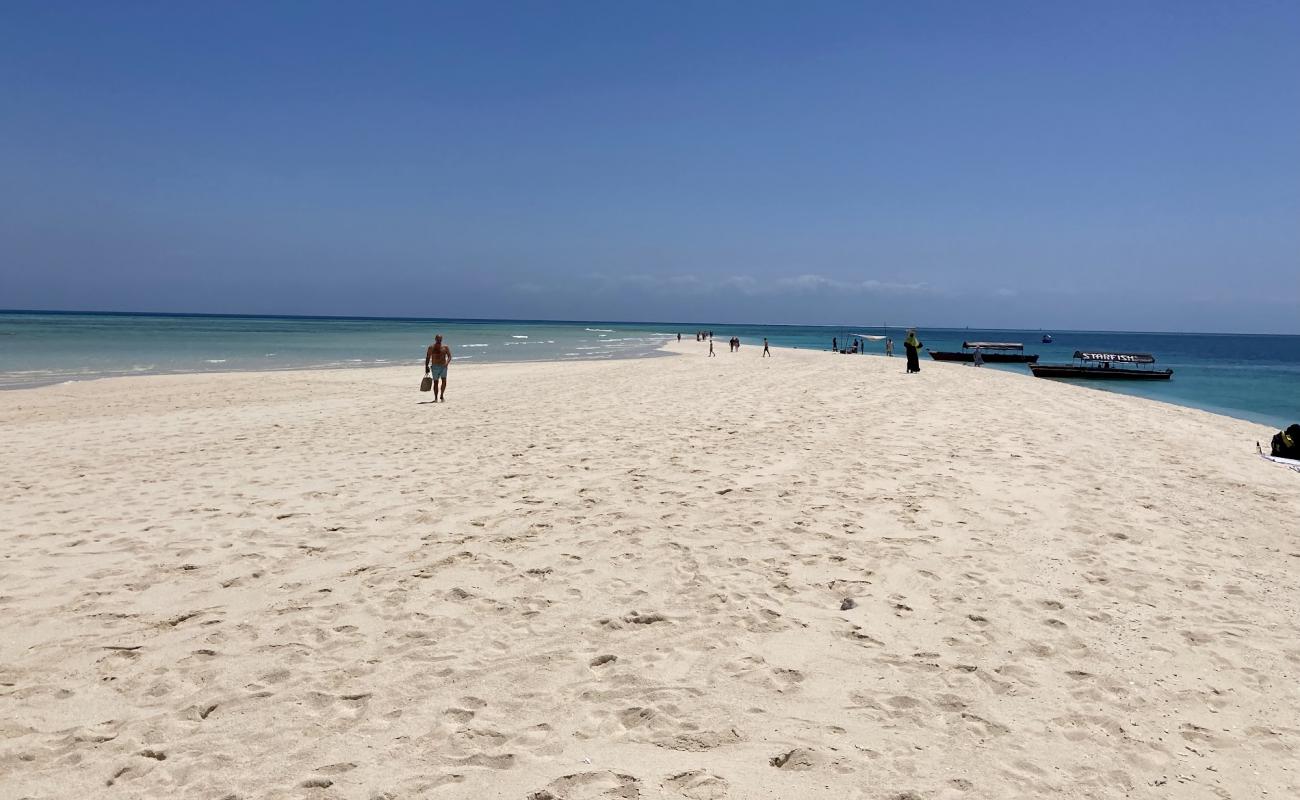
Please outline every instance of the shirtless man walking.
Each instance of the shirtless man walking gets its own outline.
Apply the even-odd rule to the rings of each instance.
[[[435,336],[435,341],[426,349],[425,368],[426,373],[430,375],[433,381],[432,389],[435,403],[440,400],[444,402],[448,368],[452,357],[450,348],[443,343],[441,334]]]

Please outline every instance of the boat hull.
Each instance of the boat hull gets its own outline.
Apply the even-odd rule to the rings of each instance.
[[[1036,363],[1040,356],[1032,354],[983,353],[983,359],[985,363]],[[931,358],[937,361],[961,362],[970,363],[974,361],[974,354],[970,352],[959,352],[929,351]]]
[[[1061,364],[1057,365],[1049,364],[1043,365],[1031,364],[1030,369],[1035,377],[1050,378],[1104,380],[1170,380],[1173,373],[1172,369],[1154,370],[1119,368],[1077,367],[1079,366]]]

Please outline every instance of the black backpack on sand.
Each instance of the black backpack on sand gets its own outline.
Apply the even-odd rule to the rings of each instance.
[[[1271,455],[1275,457],[1300,460],[1300,424],[1292,424],[1284,430],[1273,436],[1271,443]]]

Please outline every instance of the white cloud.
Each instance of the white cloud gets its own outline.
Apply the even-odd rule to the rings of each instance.
[[[872,279],[849,281],[812,273],[766,278],[761,278],[749,275],[728,275],[720,277],[689,275],[612,274],[594,273],[587,277],[595,290],[611,290],[623,288],[635,288],[645,291],[662,293],[688,290],[699,293],[739,293],[751,296],[797,293],[807,295],[836,293],[866,295],[914,293],[935,293],[923,282],[900,282]]]

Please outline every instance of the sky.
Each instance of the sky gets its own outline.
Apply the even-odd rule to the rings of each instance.
[[[8,0],[0,4],[0,308],[502,318],[1269,332],[1300,335],[1300,2],[635,2],[75,2]]]

